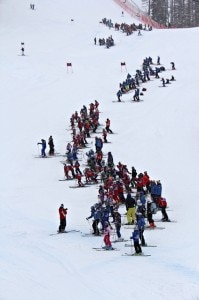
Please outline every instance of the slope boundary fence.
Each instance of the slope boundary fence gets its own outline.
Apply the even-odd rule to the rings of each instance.
[[[152,19],[149,15],[140,9],[133,1],[125,0],[112,0],[117,4],[125,11],[140,22],[157,29],[162,29],[167,27],[163,25],[158,23]]]

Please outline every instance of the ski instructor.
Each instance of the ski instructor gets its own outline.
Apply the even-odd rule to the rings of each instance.
[[[60,224],[59,228],[58,233],[62,233],[65,232],[66,222],[67,208],[64,208],[64,206],[62,203],[59,209],[60,223]]]

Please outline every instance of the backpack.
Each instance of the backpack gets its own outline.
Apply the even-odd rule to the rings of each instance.
[[[164,208],[165,207],[166,209],[167,205],[167,202],[165,198],[159,197],[158,202],[158,204],[160,208]]]

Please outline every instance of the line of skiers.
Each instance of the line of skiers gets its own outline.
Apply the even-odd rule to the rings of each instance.
[[[79,186],[84,185],[81,180],[84,173],[87,182],[98,182],[97,176],[100,176],[101,183],[98,192],[98,202],[91,207],[91,212],[87,219],[92,219],[92,229],[94,235],[99,235],[100,231],[99,224],[101,224],[101,230],[104,234],[105,249],[112,249],[112,245],[110,239],[112,225],[114,226],[118,241],[122,240],[121,231],[121,215],[119,212],[120,203],[126,205],[126,216],[128,225],[135,224],[136,228],[132,236],[136,253],[141,253],[141,247],[145,245],[144,232],[146,225],[146,218],[151,229],[156,227],[153,216],[160,209],[162,213],[162,221],[169,221],[166,210],[167,202],[162,196],[162,186],[160,181],[151,180],[147,172],[138,173],[133,166],[129,172],[128,166],[120,162],[115,166],[113,154],[109,151],[106,159],[102,151],[103,147],[103,143],[102,139],[96,136],[95,139],[95,152],[92,148],[84,154],[86,154],[88,167],[82,172],[80,169],[80,165],[77,159],[77,168],[71,172],[73,178],[77,178]],[[99,128],[99,113],[97,120],[98,126],[94,129],[93,120],[96,116],[95,111],[98,110],[99,103],[97,101],[97,107],[92,102],[90,105],[90,114],[85,105],[80,111],[80,116],[77,111],[71,116],[71,126],[73,138],[73,145],[68,145],[67,151],[70,152],[74,145],[79,150],[79,145],[76,141],[76,136],[80,134],[83,129],[78,125],[81,121],[84,125],[86,120],[91,125],[87,133],[89,137],[93,130]],[[107,119],[105,131],[111,133],[112,131],[110,128],[110,120]],[[74,168],[74,163],[65,164],[64,169],[68,166]],[[109,217],[112,217],[112,223],[110,223]],[[141,246],[137,240],[138,234]],[[69,173],[65,173],[67,178]],[[136,194],[133,193],[136,189]]]
[[[99,103],[96,99],[93,104],[91,103],[89,109],[84,105],[79,114],[76,110],[72,115],[70,119],[70,123],[72,132],[72,142],[68,142],[66,149],[66,160],[64,164],[64,175],[67,180],[72,179],[78,179],[78,185],[82,187],[84,184],[81,180],[84,175],[85,177],[85,183],[89,184],[98,182],[97,178],[103,168],[105,164],[102,150],[103,148],[103,144],[108,142],[107,139],[107,134],[112,134],[111,123],[108,117],[105,122],[105,127],[102,131],[102,137],[96,136],[94,145],[95,147],[95,153],[93,149],[91,149],[84,154],[87,156],[87,165],[85,169],[81,172],[78,156],[78,151],[82,148],[86,148],[88,143],[86,139],[91,137],[91,133],[99,133],[95,131],[97,131],[99,126],[99,108],[98,110]],[[110,164],[110,153],[108,159]]]
[[[142,68],[142,70],[137,69],[135,74],[136,75],[132,76],[128,73],[126,78],[123,82],[119,84],[119,89],[116,94],[119,103],[121,100],[122,95],[127,93],[132,90],[135,90],[134,95],[132,100],[135,101],[140,101],[139,95],[141,94],[139,88],[141,83],[145,83],[151,80],[151,76],[158,79],[160,78],[160,73],[166,70],[164,66],[161,66],[160,61],[160,56],[157,57],[157,63],[155,64],[159,65],[154,69],[153,67],[154,65],[153,60],[150,56],[143,59]],[[170,83],[175,80],[174,76],[172,74],[171,79],[166,79],[166,81],[163,77],[161,80],[162,84],[165,88],[165,85]],[[173,70],[175,70],[175,63],[171,61],[172,69]],[[145,87],[141,92],[146,91]]]
[[[146,30],[146,25],[144,26],[141,24],[136,25],[135,23],[129,24],[123,22],[120,24],[116,22],[114,25],[111,19],[104,18],[99,22],[105,25],[110,29],[113,28],[117,31],[121,30],[121,31],[127,35],[131,35],[133,32],[141,30]],[[148,28],[149,32],[152,28],[150,29],[148,26]]]

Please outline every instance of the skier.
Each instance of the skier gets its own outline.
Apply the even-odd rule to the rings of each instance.
[[[61,233],[65,232],[66,222],[67,208],[64,208],[64,206],[62,203],[59,209],[60,223],[60,224],[58,232]]]
[[[149,223],[149,227],[151,228],[155,228],[156,226],[154,223],[153,216],[152,218],[153,213],[152,208],[152,203],[155,203],[153,202],[152,202],[150,198],[148,198],[147,203],[147,218]]]
[[[170,221],[169,219],[166,211],[167,203],[166,199],[162,197],[159,197],[157,201],[158,205],[161,209],[162,215],[162,221],[166,222],[170,222]]]
[[[45,148],[46,150],[46,141],[43,139],[41,139],[41,142],[38,142],[37,145],[41,145],[42,146],[41,151],[41,155],[42,157],[46,157]]]
[[[157,59],[157,65],[160,65],[160,56],[158,56]]]
[[[110,239],[111,230],[110,226],[108,222],[106,222],[105,225],[104,236],[104,240],[105,246],[101,248],[103,248],[107,250],[113,250],[113,249]]]
[[[84,185],[81,180],[82,179],[82,175],[79,173],[77,173],[76,176],[76,178],[78,182],[78,186],[80,187],[84,187]]]
[[[74,173],[74,168],[72,164],[70,164],[69,166],[68,164],[68,169],[71,173],[74,179],[76,178],[75,171]]]
[[[128,225],[133,224],[134,224],[135,220],[135,200],[131,195],[130,190],[127,194],[126,201],[125,201],[127,213],[127,223]]]
[[[82,173],[79,167],[80,167],[79,161],[77,159],[74,165],[75,170],[76,174],[80,173],[78,174],[82,175]]]
[[[108,167],[113,168],[114,167],[114,163],[112,154],[113,153],[109,152],[108,153],[107,163]]]
[[[173,70],[175,70],[175,66],[174,62],[171,62],[172,71]]]
[[[139,101],[140,100],[139,96],[139,92],[140,92],[138,87],[135,91],[134,98],[133,96],[133,101]]]
[[[104,204],[101,208],[101,219],[102,231],[106,230],[105,229],[105,225],[107,221],[109,223],[110,207],[108,203],[104,206]]]
[[[97,40],[95,36],[94,41],[94,45],[96,45]]]
[[[107,132],[112,134],[113,133],[111,129],[110,128],[110,120],[111,119],[107,118],[106,123],[106,127],[105,127]]]
[[[96,99],[94,102],[95,111],[97,108],[98,110],[99,103]]]
[[[88,219],[94,218],[95,214],[95,206],[91,206],[91,212],[90,216],[85,219],[88,221],[90,220]],[[94,222],[96,221],[94,219],[92,225],[93,230],[92,234],[94,234],[95,236],[96,232],[96,226]]]
[[[48,140],[48,144],[50,149],[49,151],[49,155],[54,155],[54,144],[52,136],[50,136]]]
[[[25,56],[24,52],[25,50],[23,46],[21,49],[22,54],[20,55]]]
[[[162,83],[162,86],[165,87],[165,79],[163,78],[161,79]]]
[[[143,178],[143,186],[146,188],[144,189],[148,191],[149,189],[150,182],[150,178],[147,172],[148,171],[144,171]]]
[[[134,188],[136,185],[135,178],[136,180],[137,172],[134,166],[133,165],[131,173],[132,175],[131,183]]]
[[[157,200],[160,196],[161,198],[162,192],[162,185],[160,181],[161,180],[157,180],[155,188],[153,191],[153,200],[157,205]],[[152,192],[151,193],[152,195]]]
[[[91,209],[91,215],[85,219],[90,220],[88,219],[92,218],[94,219],[92,224],[93,232],[94,235],[99,236],[100,234],[99,230],[98,225],[101,219],[101,213],[100,208],[98,203],[96,204],[94,205],[96,206],[92,206]]]
[[[121,90],[119,90],[116,95],[117,95],[118,101],[119,102],[121,102],[121,98],[122,94]]]
[[[175,81],[175,79],[173,75],[172,74],[170,81]]]
[[[98,152],[102,150],[103,146],[103,142],[101,138],[96,136],[95,139],[95,144],[96,152]]]
[[[67,180],[73,179],[71,178],[73,177],[69,176],[69,174],[68,174],[70,170],[69,171],[69,166],[65,164],[64,165],[64,175]]]
[[[115,227],[118,240],[119,241],[123,241],[123,237],[122,239],[120,231],[121,227],[121,215],[116,208],[114,211],[115,220],[114,224],[115,222]]]
[[[144,216],[140,213],[138,213],[137,216],[137,224],[139,232],[140,239],[141,243],[142,246],[146,246],[145,240],[144,237],[145,221],[145,220]]]
[[[105,143],[109,142],[107,140],[107,133],[105,129],[103,129],[102,133],[104,141],[104,143]]]
[[[34,4],[30,4],[30,9],[34,10],[35,6]]]
[[[139,231],[137,227],[135,227],[133,233],[132,231],[132,236],[130,238],[132,241],[133,239],[135,252],[136,255],[140,255],[142,254],[142,250],[140,244],[139,245],[139,240],[140,236],[139,235]]]

